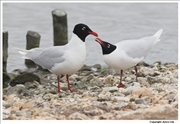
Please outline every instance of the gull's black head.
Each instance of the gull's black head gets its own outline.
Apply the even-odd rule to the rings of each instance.
[[[75,26],[73,32],[75,34],[83,41],[85,42],[85,38],[90,34],[94,35],[94,36],[98,37],[98,34],[90,29],[87,25],[81,23],[76,25]]]
[[[95,41],[99,43],[101,45],[102,49],[103,55],[109,54],[114,51],[117,47],[114,45],[107,42],[103,41],[99,38],[96,38]]]

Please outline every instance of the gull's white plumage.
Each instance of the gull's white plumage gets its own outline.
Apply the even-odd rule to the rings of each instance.
[[[124,87],[124,84],[122,84],[122,78],[123,70],[127,69],[131,67],[135,66],[136,76],[136,82],[137,80],[137,69],[136,65],[146,57],[152,48],[156,43],[160,41],[160,39],[159,39],[163,31],[161,28],[160,30],[156,32],[153,36],[145,37],[140,39],[134,40],[126,40],[119,42],[115,44],[114,45],[109,43],[110,42],[103,41],[99,38],[96,38],[96,41],[101,45],[103,53],[103,58],[106,64],[115,69],[121,70],[120,77],[120,82],[117,88]]]
[[[160,41],[159,37],[161,36],[163,30],[161,28],[155,35],[143,38],[136,40],[126,40],[119,42],[113,45],[117,46],[116,50],[115,50],[109,54],[103,55],[104,61],[105,61],[107,65],[111,66],[111,67],[119,70],[123,70],[128,68],[134,66],[145,58],[155,44],[159,41]]]
[[[68,83],[68,91],[69,89],[72,93],[73,91],[72,89],[71,91],[69,80],[69,75],[74,73],[80,69],[84,65],[86,56],[85,39],[89,34],[91,34],[97,37],[98,35],[97,33],[92,31],[87,25],[81,23],[76,25],[75,26],[72,34],[72,38],[71,39],[66,45],[62,46],[55,46],[44,48],[36,48],[29,50],[27,50],[17,49],[19,53],[23,55],[23,58],[32,60],[32,61],[46,69],[47,69],[53,73],[59,75],[57,76],[58,84],[58,91],[60,94],[60,74],[66,74],[66,78]]]
[[[17,49],[19,53],[23,55],[23,58],[32,60],[33,61],[37,64],[41,65],[43,68],[47,69],[53,73],[58,74],[56,75],[65,74],[72,74],[79,70],[84,64],[85,62],[86,52],[85,43],[80,40],[74,33],[72,37],[72,38],[67,45],[63,46],[54,46],[46,48],[36,48],[29,50],[27,50]],[[76,60],[78,61],[75,61]]]

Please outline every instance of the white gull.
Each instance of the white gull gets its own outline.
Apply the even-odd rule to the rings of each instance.
[[[69,75],[74,73],[81,69],[85,62],[86,55],[85,38],[90,34],[91,34],[97,37],[98,35],[97,33],[92,31],[87,25],[83,24],[80,23],[80,24],[75,25],[72,36],[71,40],[65,45],[63,46],[55,46],[44,48],[34,48],[30,50],[17,49],[19,53],[23,55],[23,58],[32,60],[32,61],[53,73],[57,75],[58,85],[58,93],[60,93],[60,74],[62,74],[66,75],[66,77],[68,84],[68,90],[70,90],[72,92],[76,91],[70,88],[69,77]]]
[[[160,41],[160,39],[159,39],[163,31],[163,29],[158,30],[153,36],[150,36],[135,40],[126,40],[119,42],[115,44],[114,45],[108,42],[104,41],[99,38],[94,39],[101,45],[103,56],[103,58],[106,64],[115,69],[121,70],[120,77],[120,82],[117,88],[124,87],[124,84],[122,84],[122,78],[123,70],[135,66],[136,76],[136,81],[138,81],[137,78],[138,74],[136,65],[146,57],[156,43]]]

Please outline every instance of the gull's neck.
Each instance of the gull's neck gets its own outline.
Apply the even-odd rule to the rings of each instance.
[[[71,39],[68,44],[71,45],[69,44],[74,44],[72,45],[77,44],[81,43],[79,44],[84,43],[76,34],[72,33],[72,35]]]

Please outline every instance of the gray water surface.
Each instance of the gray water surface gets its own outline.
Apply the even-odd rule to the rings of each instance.
[[[106,41],[113,43],[119,42],[123,40],[132,39],[137,39],[148,36],[153,35],[157,31],[162,28],[164,31],[161,37],[161,42],[155,45],[145,60],[145,62],[151,64],[159,60],[163,63],[168,62],[178,62],[178,4],[174,3],[3,3],[3,26],[9,33],[9,48],[8,50],[9,54],[7,68],[8,72],[10,72],[17,68],[21,69],[25,69],[24,61],[16,50],[12,48],[26,48],[26,37],[27,31],[31,30],[38,32],[41,36],[41,40],[40,47],[48,47],[53,45],[53,38],[52,17],[51,12],[55,9],[62,9],[67,12],[68,22],[68,34],[69,40],[71,37],[71,33],[73,29],[74,25],[81,22],[86,24],[94,31],[98,33],[100,38]],[[100,45],[93,40],[96,39],[92,36],[88,36],[86,39],[87,52],[86,65],[100,64],[103,66],[107,66],[104,62],[102,57],[102,53]]]

